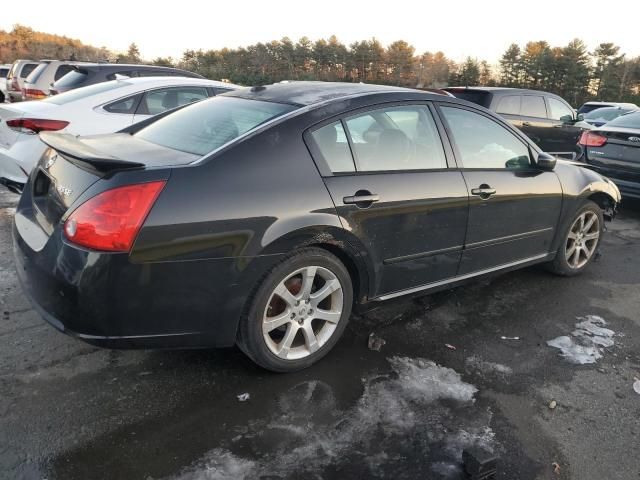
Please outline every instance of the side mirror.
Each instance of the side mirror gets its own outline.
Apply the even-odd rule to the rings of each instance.
[[[584,114],[580,113],[582,114],[578,114],[577,119],[579,121],[583,121],[584,119]]]
[[[542,152],[538,154],[536,161],[536,165],[541,169],[550,171],[554,169],[556,165],[556,157],[553,156],[545,152]]]
[[[574,120],[572,116],[570,115],[565,115],[560,117],[560,121],[564,124],[567,124],[574,123]]]

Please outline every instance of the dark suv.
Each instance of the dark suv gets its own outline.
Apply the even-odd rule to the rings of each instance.
[[[565,100],[554,94],[536,90],[518,89],[499,87],[454,87],[444,89],[457,97],[480,105],[500,115],[531,138],[541,149],[549,153],[566,157],[573,158],[578,151],[576,145],[581,133],[582,129],[576,126],[576,112]]]
[[[205,78],[198,74],[184,70],[167,67],[146,65],[124,64],[88,64],[86,65],[79,65],[54,83],[50,91],[51,95],[53,95],[77,88],[116,79],[118,75],[129,77],[164,76],[176,76],[194,78]]]

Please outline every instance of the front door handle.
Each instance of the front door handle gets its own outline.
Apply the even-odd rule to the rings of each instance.
[[[488,199],[488,198],[496,193],[496,189],[492,188],[488,185],[486,184],[482,184],[479,188],[475,188],[471,190],[471,194],[476,196],[480,196],[483,199]]]
[[[351,196],[347,196],[343,197],[343,204],[354,204],[360,208],[366,208],[370,207],[373,203],[379,201],[379,195],[372,193],[366,190],[359,190],[355,195]]]

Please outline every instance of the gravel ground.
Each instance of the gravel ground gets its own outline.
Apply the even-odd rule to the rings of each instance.
[[[55,331],[34,313],[16,281],[11,252],[10,223],[17,197],[3,189],[0,193],[0,477],[10,479],[112,479],[441,478],[462,479],[462,449],[474,447],[498,456],[498,479],[640,479],[640,395],[633,390],[634,377],[640,378],[640,207],[626,208],[608,229],[599,260],[580,278],[557,278],[536,267],[492,278],[433,295],[390,302],[352,317],[348,330],[334,352],[313,368],[291,375],[274,375],[258,369],[236,349],[176,351],[112,351],[96,349]],[[367,349],[367,339],[372,332],[385,342],[378,352]],[[236,396],[249,393],[244,402]]]

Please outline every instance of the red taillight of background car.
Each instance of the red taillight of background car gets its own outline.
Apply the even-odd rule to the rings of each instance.
[[[70,123],[66,121],[45,119],[19,118],[21,119],[14,119],[6,121],[7,126],[14,130],[24,133],[34,134],[45,131],[56,131],[64,129]]]
[[[20,89],[17,77],[13,77],[10,83],[9,90],[14,91],[20,91]]]
[[[143,223],[166,182],[162,181],[151,182],[124,186],[105,191],[88,200],[79,207],[69,216],[64,225],[65,236],[72,243],[95,250],[118,252],[129,252]]]
[[[586,131],[582,133],[578,144],[588,147],[599,147],[604,145],[607,141],[607,137],[590,131]]]
[[[24,87],[22,91],[25,98],[26,99],[31,100],[35,100],[42,99],[47,97],[47,95],[44,91],[37,89],[25,88]]]

